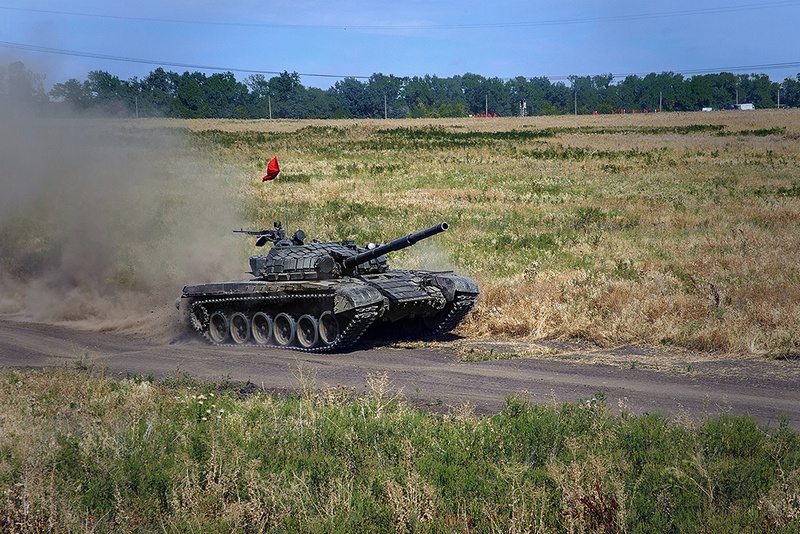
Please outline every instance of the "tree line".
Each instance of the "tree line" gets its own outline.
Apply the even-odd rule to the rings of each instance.
[[[181,74],[157,68],[141,79],[137,77],[125,80],[101,70],[89,72],[86,80],[71,79],[54,85],[49,92],[43,89],[44,76],[33,72],[19,61],[0,67],[0,98],[51,107],[66,106],[88,114],[112,114],[120,116],[194,118],[359,118],[460,117],[486,114],[498,116],[580,114],[644,111],[694,111],[705,107],[722,108],[745,102],[753,103],[757,108],[800,107],[800,73],[779,83],[771,81],[766,74],[735,74],[726,72],[685,77],[675,72],[652,73],[645,76],[630,75],[616,82],[612,74],[593,76],[570,76],[567,81],[552,81],[545,77],[503,79],[470,73],[444,78],[433,75],[405,77],[375,73],[366,80],[349,77],[338,81],[327,90],[303,86],[298,73],[284,72],[268,79],[262,74],[253,74],[240,81],[230,72],[210,74],[187,71]]]

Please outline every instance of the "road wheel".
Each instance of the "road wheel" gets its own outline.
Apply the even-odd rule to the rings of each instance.
[[[229,331],[229,323],[228,319],[224,313],[220,311],[216,311],[211,314],[209,322],[209,336],[212,341],[217,344],[222,344],[228,339]]]
[[[273,322],[273,337],[276,343],[280,346],[289,346],[294,341],[296,332],[296,324],[292,316],[286,313],[280,313],[275,318]]]
[[[245,314],[240,312],[235,312],[230,319],[230,334],[234,343],[238,344],[242,344],[246,343],[250,336],[251,326]]]
[[[332,311],[324,311],[320,317],[319,322],[319,335],[323,344],[330,345],[336,342],[340,333],[339,323]]]
[[[319,339],[319,333],[318,320],[311,315],[305,314],[300,317],[297,322],[297,335],[298,343],[304,348],[311,348],[315,346]]]
[[[265,312],[257,312],[253,317],[251,327],[251,332],[254,342],[259,345],[268,345],[272,338],[273,321]]]

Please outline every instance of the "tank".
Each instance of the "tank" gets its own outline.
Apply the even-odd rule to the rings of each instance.
[[[256,247],[273,244],[268,254],[249,257],[251,279],[186,285],[176,303],[185,323],[214,345],[257,345],[313,352],[334,352],[352,346],[369,330],[382,338],[423,338],[442,334],[454,329],[474,305],[479,293],[478,286],[473,280],[450,271],[394,270],[389,268],[386,255],[448,230],[446,221],[422,231],[404,236],[382,245],[357,246],[353,240],[334,242],[307,241],[304,232],[298,229],[289,239],[277,220],[273,229],[257,231],[237,230],[233,232],[256,236]]]

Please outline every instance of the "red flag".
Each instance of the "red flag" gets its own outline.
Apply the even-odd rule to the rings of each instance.
[[[278,162],[277,157],[274,157],[269,163],[267,167],[267,174],[262,178],[262,182],[274,179],[279,174],[280,170]]]

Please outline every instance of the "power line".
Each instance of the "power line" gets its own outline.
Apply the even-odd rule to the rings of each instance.
[[[235,67],[225,67],[154,60],[85,52],[23,44],[4,41],[0,41],[0,47],[4,47],[36,52],[61,55],[131,63],[186,68],[213,71],[279,75],[283,72],[277,71],[239,68]],[[368,79],[370,76],[309,73],[297,73],[301,76],[308,77],[335,78],[349,78]]]
[[[235,67],[225,67],[156,60],[92,53],[2,41],[0,41],[0,47],[4,47],[36,52],[131,63],[225,72],[236,72],[252,74],[258,74],[281,75],[281,71],[264,70]],[[710,74],[724,72],[739,72],[761,70],[770,70],[800,67],[800,61],[794,62],[772,63],[699,69],[665,70],[661,72],[673,72],[685,75],[702,74]],[[343,79],[344,78],[368,79],[372,76],[362,75],[351,75],[316,73],[296,73],[300,76]],[[644,77],[654,72],[646,72],[610,74],[616,79],[632,76]],[[558,75],[556,76],[541,76],[550,80],[568,80],[575,75]],[[503,80],[509,80],[515,77],[497,77]],[[599,73],[595,75],[608,75],[605,73]]]
[[[672,72],[684,75],[711,74],[726,72],[752,72],[755,70],[771,70],[791,68],[800,68],[800,61],[795,62],[775,63],[749,65],[720,67],[714,68],[692,69],[670,70],[664,70],[661,72]],[[613,74],[609,73],[613,78],[618,79],[634,76],[644,77],[654,72],[640,72]],[[551,80],[567,80],[573,77],[573,75],[561,75],[557,76],[544,76]]]
[[[615,22],[645,20],[739,12],[788,7],[800,4],[800,0],[785,0],[752,4],[731,5],[722,7],[635,14],[613,16],[514,22],[494,22],[459,24],[365,25],[350,24],[346,22],[337,25],[323,24],[319,25],[264,22],[207,21],[184,19],[172,19],[74,12],[5,6],[0,6],[0,9],[6,10],[79,17],[84,17],[170,24],[241,27],[312,29],[389,30],[435,30],[458,29],[480,29],[549,26],[604,23]]]

